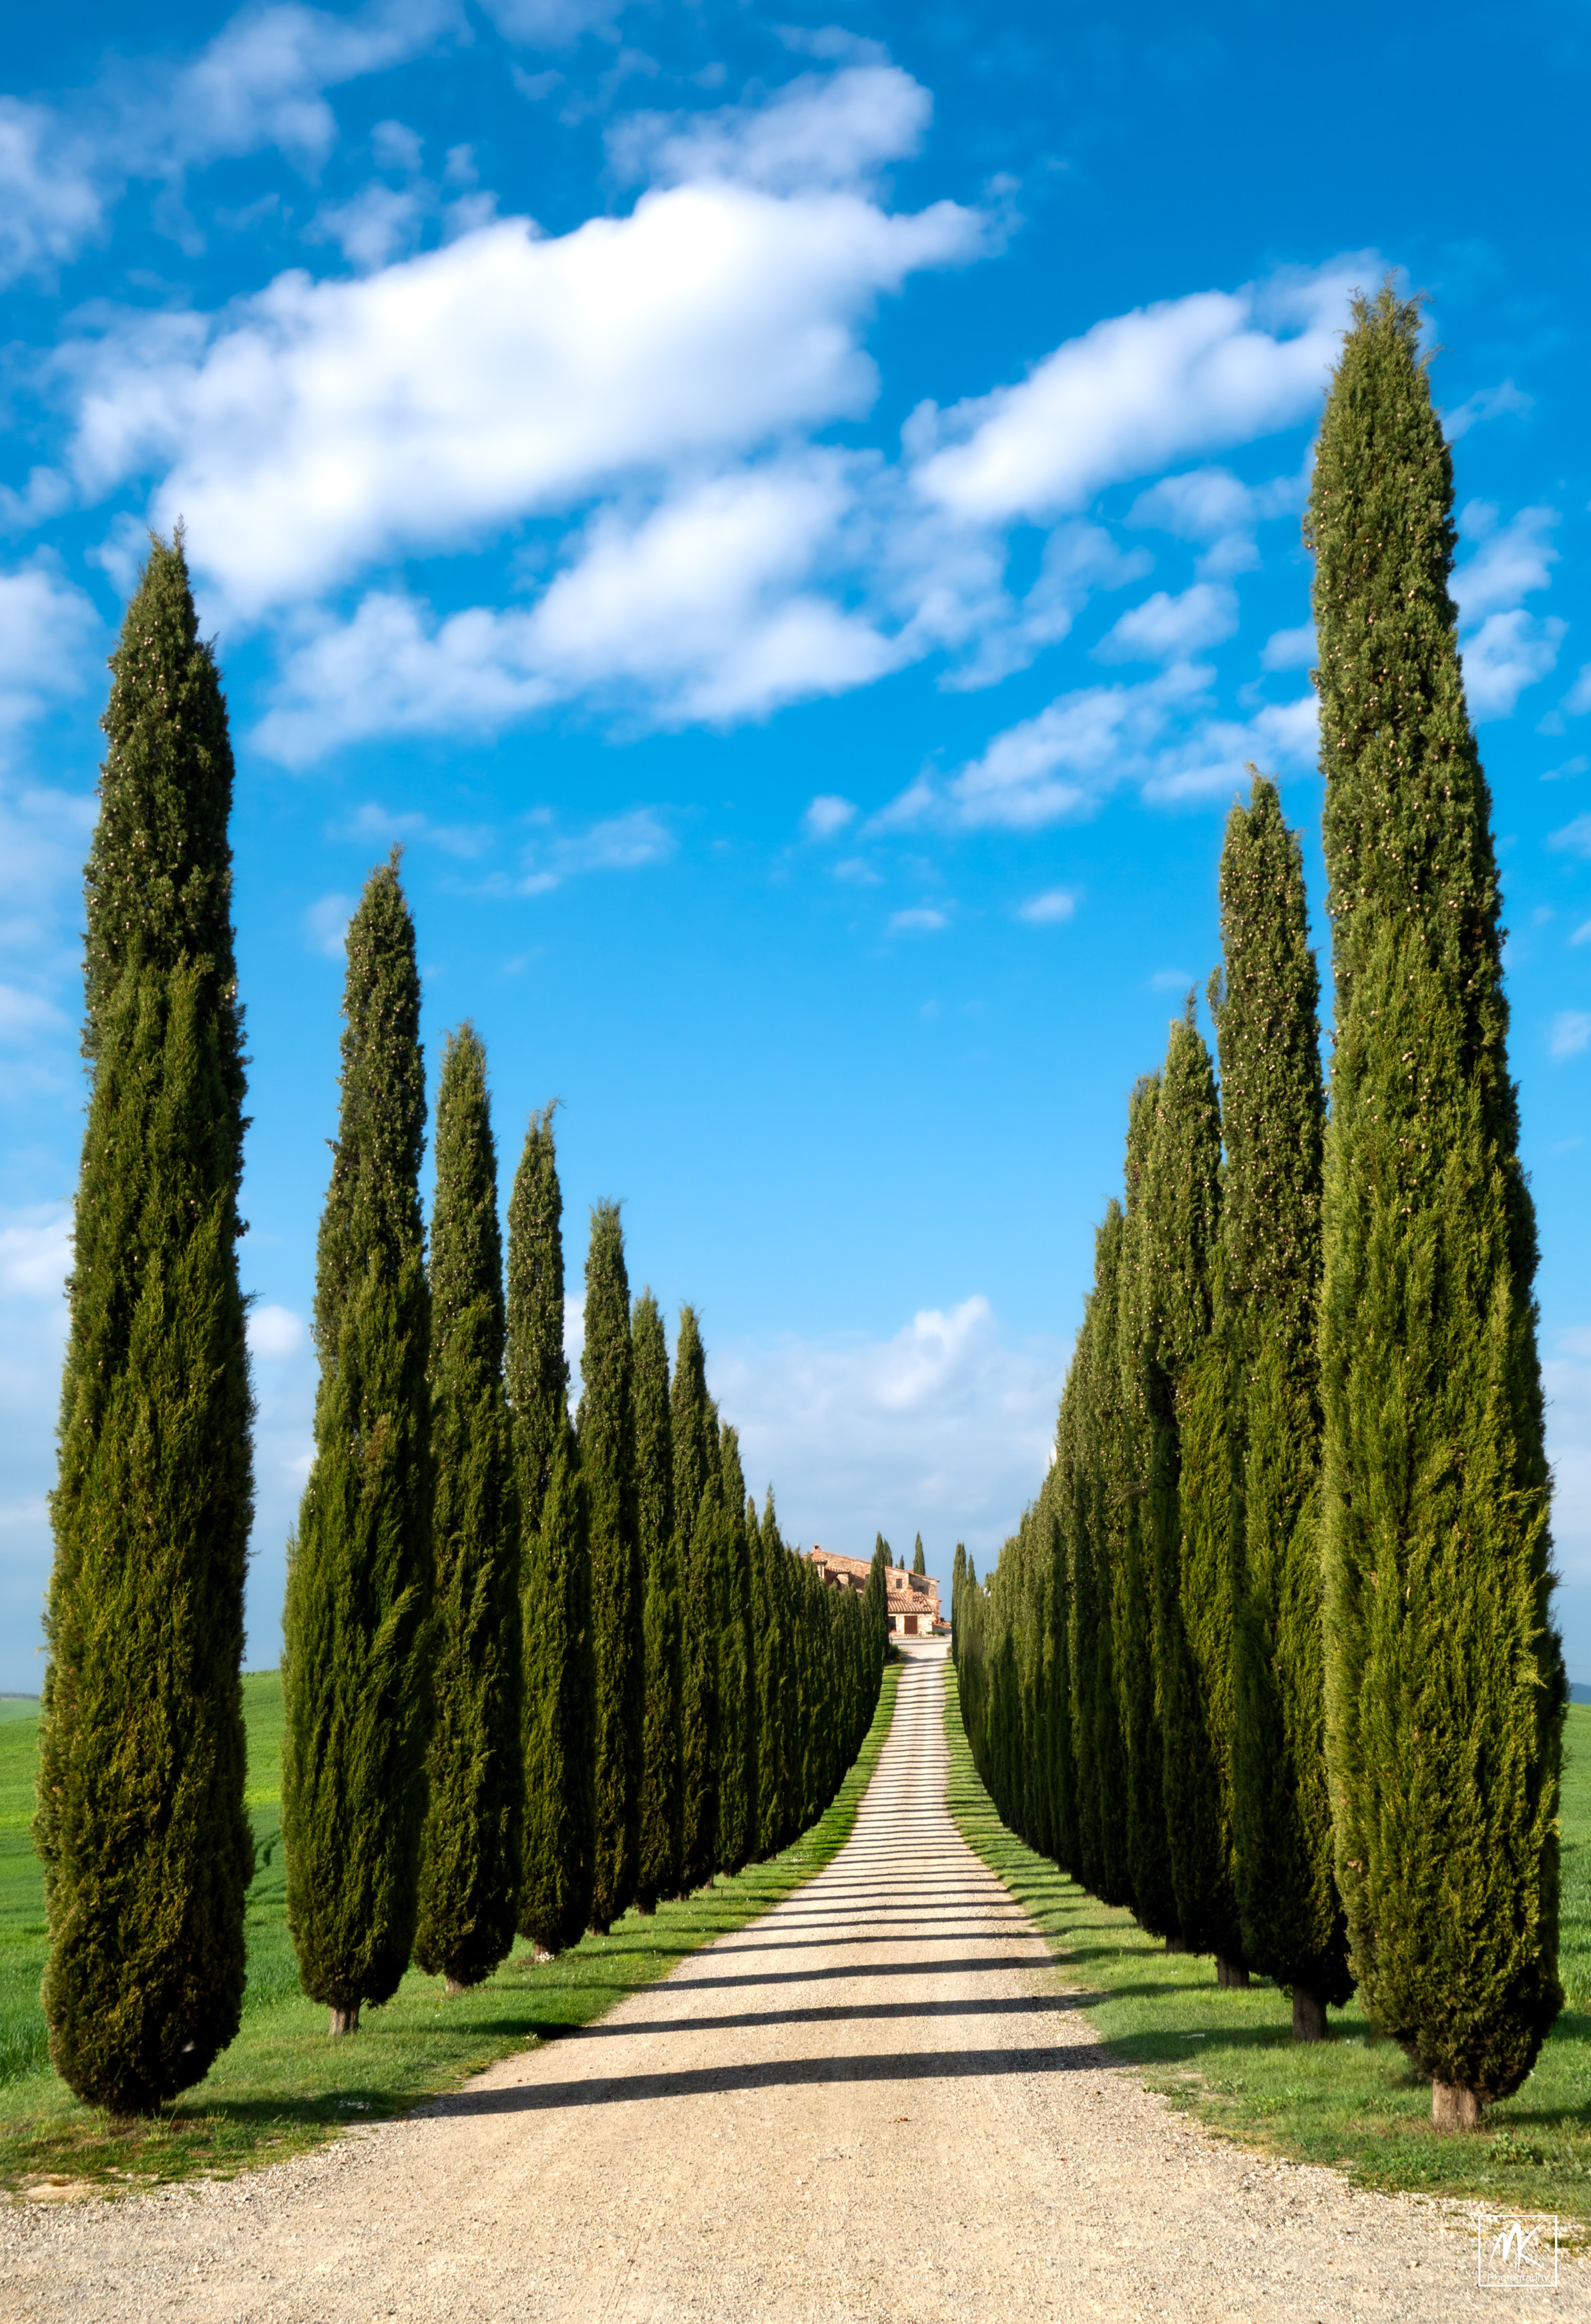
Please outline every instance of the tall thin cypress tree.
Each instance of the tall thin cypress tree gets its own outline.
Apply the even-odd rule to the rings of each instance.
[[[681,1307],[671,1397],[676,1523],[681,1546],[683,1640],[682,1717],[683,1793],[682,1887],[687,1891],[705,1884],[715,1868],[718,1804],[721,1495],[715,1470],[716,1423],[705,1382],[704,1356],[695,1314],[688,1305]]]
[[[634,1392],[629,1291],[618,1204],[602,1202],[593,1209],[586,1272],[582,1397],[577,1424],[589,1499],[595,1706],[593,1758],[596,1820],[592,1927],[604,1934],[634,1897],[638,1866],[645,1708],[644,1588],[636,1508]]]
[[[1223,1346],[1212,1337],[1218,1298],[1220,1127],[1211,1059],[1196,1027],[1191,994],[1184,1015],[1171,1029],[1142,1197],[1143,1234],[1138,1289],[1139,1354],[1150,1432],[1149,1511],[1155,1590],[1155,1653],[1164,1758],[1165,1806],[1179,1937],[1191,1950],[1215,1952],[1225,1983],[1240,1975],[1240,1939],[1234,1883],[1226,1767],[1230,1660],[1228,1557],[1230,1490],[1225,1430],[1227,1373]]]
[[[888,1626],[887,1574],[889,1562],[887,1546],[880,1534],[876,1536],[876,1543],[864,1592],[864,1610],[871,1647],[880,1683],[884,1661],[887,1652],[889,1631]]]
[[[556,1954],[578,1941],[589,1917],[594,1869],[594,1796],[592,1775],[593,1703],[589,1511],[579,1448],[568,1417],[560,1191],[550,1104],[529,1125],[509,1208],[506,1374],[522,1525],[523,1742],[525,1774],[524,1837],[519,1927],[541,1950]]]
[[[915,1575],[926,1576],[925,1557],[920,1532],[915,1536],[912,1571]]]
[[[154,542],[115,653],[98,818],[87,872],[86,1053],[93,1072],[77,1207],[47,1633],[35,1842],[44,1870],[50,1945],[43,1997],[53,2064],[79,2098],[121,2115],[145,2113],[202,2078],[237,2030],[244,1990],[244,1899],[252,1871],[240,1680],[244,1579],[252,1504],[251,1400],[236,1255],[244,1084],[230,915],[232,759],[218,670],[198,630],[180,537]]]
[[[362,2003],[387,2000],[408,1966],[415,1932],[430,1694],[431,1507],[428,1372],[429,1313],[418,1185],[426,1110],[414,932],[394,853],[371,875],[348,931],[339,1131],[318,1238],[314,1326],[321,1371],[315,1421],[316,1454],[290,1556],[284,1624],[282,1827],[287,1870],[287,1913],[305,1993],[328,2005],[334,2034],[356,2030]]]
[[[756,1854],[758,1811],[756,1670],[751,1626],[750,1545],[744,1520],[747,1500],[736,1430],[726,1425],[720,1433],[720,1466],[722,1497],[720,1683],[721,1745],[717,1856],[719,1868],[731,1875]]]
[[[1222,1232],[1225,1305],[1240,1379],[1236,1401],[1242,1489],[1234,1542],[1233,1814],[1244,1958],[1292,1992],[1294,2038],[1323,2038],[1326,2009],[1349,1998],[1345,1924],[1336,1884],[1324,1750],[1323,1653],[1317,1487],[1320,1425],[1316,1328],[1320,1272],[1320,1192],[1325,1111],[1318,1025],[1319,977],[1310,944],[1301,845],[1285,824],[1276,786],[1256,773],[1248,806],[1235,805],[1228,818],[1219,874],[1225,991],[1217,1010],[1225,1153]]]
[[[520,1516],[503,1376],[505,1320],[496,1161],[483,1046],[467,1023],[447,1039],[438,1092],[435,1143],[436,1187],[430,1236],[433,1543],[436,1571],[434,1706],[415,1957],[427,1972],[445,1975],[450,1993],[479,1984],[512,1948],[520,1872],[523,1793]]]
[[[1164,1416],[1150,1399],[1157,1386],[1149,1363],[1154,1320],[1148,1188],[1160,1118],[1161,1077],[1157,1074],[1141,1078],[1130,1099],[1117,1306],[1119,1376],[1114,1442],[1108,1445],[1112,1522],[1112,1652],[1125,1776],[1127,1868],[1135,1912],[1144,1928],[1176,1945],[1181,1942],[1167,1828],[1164,1748],[1158,1665],[1155,1488],[1163,1477]],[[1155,1469],[1157,1442],[1163,1446],[1162,1470]]]
[[[954,1552],[951,1589],[952,1659],[955,1659],[958,1652],[956,1636],[961,1595],[965,1577],[966,1554],[964,1544],[957,1543]]]
[[[1550,1607],[1548,1489],[1532,1285],[1537,1253],[1532,1205],[1518,1160],[1517,1099],[1508,1074],[1499,895],[1486,786],[1467,719],[1449,583],[1454,548],[1451,465],[1418,352],[1419,310],[1387,286],[1375,303],[1357,301],[1323,417],[1311,497],[1327,854],[1338,1018],[1325,1172],[1321,1344],[1327,1734],[1338,1867],[1356,1978],[1370,2011],[1432,2078],[1434,2120],[1457,2126],[1522,2083],[1558,2010],[1558,1794],[1565,1684]]]
[[[782,1686],[782,1608],[774,1561],[784,1553],[779,1535],[772,1486],[768,1485],[759,1522],[753,1504],[748,1503],[748,1533],[753,1557],[753,1633],[756,1665],[758,1714],[758,1816],[756,1857],[763,1859],[776,1852],[780,1843],[780,1803],[783,1768]]]
[[[631,1326],[634,1373],[637,1522],[644,1580],[643,1624],[645,1688],[640,1829],[636,1901],[642,1913],[654,1911],[658,1898],[675,1895],[679,1886],[683,1808],[681,1743],[681,1613],[678,1557],[674,1518],[673,1448],[667,1343],[660,1312],[648,1288],[635,1304]]]

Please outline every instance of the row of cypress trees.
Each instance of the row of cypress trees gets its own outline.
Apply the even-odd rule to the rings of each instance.
[[[317,1250],[315,1455],[291,1550],[285,1615],[283,1809],[289,1916],[303,1986],[343,2033],[393,1992],[411,1958],[456,1990],[480,1982],[523,1933],[547,1952],[786,1846],[830,1801],[873,1717],[886,1645],[885,1584],[877,1559],[867,1599],[829,1591],[747,1495],[736,1438],[709,1397],[697,1319],[682,1309],[672,1379],[662,1320],[649,1292],[631,1303],[618,1206],[596,1206],[587,1261],[583,1395],[570,1412],[559,1190],[551,1108],[531,1120],[501,1238],[485,1051],[468,1024],[447,1038],[437,1093],[435,1197],[428,1248],[418,1189],[427,1112],[414,930],[395,858],[372,874],[348,932],[339,1126]],[[253,1410],[237,1256],[245,1075],[231,918],[232,759],[219,670],[198,628],[180,533],[152,547],[115,654],[98,817],[87,872],[86,1051],[91,1081],[76,1216],[34,1841],[44,1866],[51,1948],[43,1995],[54,2064],[80,2098],[133,2116],[200,2080],[238,2028],[245,1983],[244,1901],[253,1870],[241,1684]]]
[[[1550,1611],[1548,1489],[1532,1285],[1537,1249],[1507,1061],[1500,908],[1488,792],[1467,719],[1448,582],[1454,550],[1451,463],[1418,348],[1419,310],[1388,289],[1356,307],[1321,424],[1306,536],[1312,548],[1336,1034],[1328,1111],[1301,850],[1267,779],[1230,813],[1219,872],[1222,966],[1209,984],[1220,1080],[1188,1001],[1159,1072],[1138,1082],[1128,1104],[1124,1197],[1107,1208],[1045,1485],[984,1586],[959,1556],[952,1592],[962,1704],[973,1750],[1001,1814],[1036,1846],[1173,1947],[1214,1954],[1223,1983],[1262,1972],[1292,1991],[1294,2035],[1316,2040],[1353,1990],[1432,2082],[1435,2123],[1463,2127],[1523,2081],[1557,2012],[1558,1797],[1565,1680]]]

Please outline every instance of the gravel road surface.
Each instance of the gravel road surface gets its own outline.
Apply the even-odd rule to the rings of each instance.
[[[0,2315],[30,2319],[225,2319],[227,2324],[363,2324],[363,2319],[613,2319],[613,2324],[844,2319],[1132,2319],[1325,2324],[1346,2319],[1591,2318],[1591,2270],[1566,2264],[1551,2293],[1481,2290],[1474,2236],[1432,2207],[1352,2191],[1329,2172],[1267,2164],[1209,2139],[1107,2061],[1029,1923],[957,1835],[946,1809],[943,1660],[924,1652],[905,1665],[894,1725],[851,1840],[825,1872],[761,1921],[702,1951],[600,2024],[501,2064],[420,2116],[346,2135],[313,2156],[234,2181],[119,2200],[0,2209]]]

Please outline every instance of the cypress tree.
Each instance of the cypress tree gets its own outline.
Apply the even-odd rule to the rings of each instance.
[[[915,1537],[912,1571],[914,1574],[925,1577],[926,1572],[924,1554],[920,1531]]]
[[[1417,349],[1419,310],[1387,286],[1374,304],[1358,300],[1327,401],[1311,496],[1327,854],[1338,1018],[1325,1172],[1321,1344],[1327,1733],[1337,1859],[1354,1968],[1367,2006],[1431,2080],[1438,2126],[1463,2125],[1521,2085],[1559,2008],[1557,1808],[1565,1683],[1550,1606],[1547,1474],[1532,1290],[1536,1248],[1532,1206],[1518,1159],[1517,1095],[1508,1076],[1499,897],[1487,788],[1468,723],[1448,581],[1454,549],[1451,465]]]
[[[596,1820],[592,1927],[604,1934],[634,1897],[638,1866],[645,1705],[643,1581],[636,1510],[634,1394],[629,1290],[618,1205],[603,1202],[593,1208],[586,1273],[582,1397],[577,1423],[589,1506],[595,1702],[593,1768]]]
[[[681,1307],[671,1396],[676,1520],[682,1549],[683,1674],[682,1683],[683,1826],[682,1834],[682,1889],[686,1892],[706,1884],[714,1870],[718,1817],[721,1497],[715,1469],[716,1424],[705,1383],[704,1355],[694,1310]]]
[[[755,1854],[758,1821],[757,1733],[758,1725],[751,1613],[750,1552],[744,1515],[747,1501],[736,1430],[725,1425],[721,1433],[720,1455],[722,1504],[720,1599],[721,1604],[720,1665],[721,1739],[717,1868],[729,1874],[736,1873]]]
[[[1211,1059],[1195,1025],[1191,994],[1184,1016],[1172,1027],[1145,1177],[1137,1310],[1143,1393],[1150,1430],[1149,1513],[1167,1822],[1179,1938],[1191,1950],[1215,1952],[1223,1983],[1237,1978],[1241,1960],[1225,1766],[1230,1665],[1228,1555],[1230,1482],[1225,1423],[1228,1387],[1224,1345],[1215,1334],[1219,1220],[1220,1126]]]
[[[961,1597],[965,1577],[966,1555],[964,1545],[958,1542],[954,1553],[951,1591],[952,1657],[954,1661],[958,1655],[957,1631]]]
[[[44,1868],[50,1950],[42,1996],[54,2066],[79,2098],[120,2116],[144,2113],[202,2078],[238,2028],[244,1984],[244,1898],[252,1872],[240,1682],[244,1566],[252,1507],[249,1381],[236,1257],[244,1083],[230,914],[231,751],[218,669],[198,629],[179,536],[152,549],[114,657],[99,813],[87,872],[86,1053],[92,1077],[76,1214],[47,1637],[34,1843]]]
[[[882,1669],[888,1647],[887,1586],[886,1578],[889,1563],[888,1548],[880,1533],[877,1537],[864,1594],[864,1610],[878,1677],[875,1686],[875,1700],[878,1686],[881,1685]]]
[[[1318,1493],[1320,1418],[1316,1326],[1320,1274],[1320,1191],[1325,1109],[1318,1028],[1319,976],[1311,949],[1300,840],[1286,826],[1276,786],[1256,773],[1249,803],[1232,807],[1219,871],[1225,993],[1217,1010],[1225,1153],[1221,1244],[1227,1313],[1242,1382],[1237,1395],[1242,1517],[1234,1542],[1233,1814],[1244,1958],[1292,1993],[1294,2038],[1322,2039],[1327,2008],[1349,1997],[1345,1923],[1336,1886],[1326,1773]]]
[[[435,1586],[433,1719],[415,1957],[428,1973],[445,1975],[450,1993],[479,1984],[512,1948],[522,1845],[523,1776],[520,1521],[503,1373],[505,1323],[496,1164],[483,1047],[468,1023],[447,1039],[438,1092],[435,1146],[436,1186],[430,1234],[432,1477]]]
[[[1111,1446],[1113,1515],[1120,1532],[1112,1544],[1112,1644],[1125,1775],[1127,1870],[1135,1914],[1147,1932],[1181,1946],[1167,1826],[1164,1747],[1157,1650],[1159,1640],[1155,1511],[1166,1487],[1168,1416],[1163,1383],[1151,1365],[1157,1338],[1148,1191],[1161,1117],[1161,1076],[1141,1078],[1130,1100],[1127,1157],[1127,1197],[1119,1265],[1118,1317],[1120,1382],[1116,1443]]]
[[[1128,1577],[1128,1545],[1136,1554],[1139,1485],[1128,1464],[1132,1441],[1121,1363],[1123,1274],[1127,1248],[1127,1219],[1120,1204],[1111,1202],[1097,1237],[1095,1288],[1090,1320],[1087,1414],[1091,1413],[1092,1452],[1084,1472],[1083,1520],[1088,1529],[1087,1576],[1074,1583],[1092,1638],[1091,1658],[1081,1643],[1078,1650],[1092,1705],[1089,1736],[1079,1739],[1080,1756],[1086,1747],[1092,1756],[1096,1828],[1096,1892],[1107,1904],[1131,1905],[1134,1900],[1131,1864],[1127,1736],[1128,1688],[1117,1646],[1117,1614],[1133,1601],[1135,1581],[1141,1628],[1147,1630],[1141,1575]]]
[[[645,1685],[640,1823],[637,1902],[643,1914],[654,1911],[658,1898],[674,1895],[679,1887],[683,1799],[681,1750],[681,1605],[674,1513],[673,1450],[667,1352],[661,1315],[648,1288],[635,1305],[631,1326],[634,1373],[637,1522],[644,1581],[643,1630]]]
[[[361,2004],[389,1999],[407,1967],[415,1934],[430,1689],[428,1639],[432,1577],[428,1370],[429,1306],[418,1183],[426,1111],[414,933],[394,853],[372,874],[348,930],[339,1130],[317,1245],[314,1331],[322,1370],[315,1415],[315,1458],[290,1551],[284,1621],[282,1828],[287,1870],[287,1914],[305,1993],[328,2006],[334,2034],[357,2030]]]
[[[783,1608],[775,1561],[786,1554],[779,1535],[771,1484],[768,1489],[761,1520],[757,1521],[754,1505],[749,1502],[747,1526],[753,1555],[753,1619],[758,1711],[758,1857],[762,1859],[777,1852],[780,1844],[783,1773]]]
[[[594,1869],[594,1797],[592,1780],[593,1678],[592,1666],[589,1512],[578,1445],[567,1415],[567,1366],[563,1345],[564,1295],[560,1191],[550,1105],[530,1121],[509,1210],[506,1372],[521,1521],[525,1807],[519,1931],[548,1954],[575,1944],[588,1922]]]

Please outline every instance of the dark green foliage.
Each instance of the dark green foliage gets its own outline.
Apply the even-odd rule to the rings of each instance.
[[[920,1531],[915,1537],[912,1571],[915,1575],[926,1576],[925,1558]]]
[[[722,1563],[721,1490],[715,1471],[717,1424],[705,1384],[704,1356],[694,1312],[686,1305],[680,1312],[671,1400],[676,1522],[682,1550],[683,1677],[682,1683],[682,1746],[684,1767],[682,1890],[704,1886],[715,1868],[718,1816],[720,1583]]]
[[[745,1518],[747,1499],[735,1430],[726,1425],[720,1435],[721,1518],[720,1537],[720,1758],[718,1803],[717,1868],[729,1875],[740,1870],[756,1853],[759,1816],[757,1763],[758,1712],[751,1617],[751,1558]]]
[[[964,1544],[957,1543],[954,1553],[951,1591],[952,1654],[952,1660],[959,1660],[959,1648],[957,1639],[957,1627],[961,1591],[965,1582],[966,1554]]]
[[[513,1424],[523,1525],[528,1536],[539,1523],[540,1508],[567,1411],[568,1368],[564,1344],[565,1277],[561,1234],[561,1201],[553,1126],[556,1100],[531,1119],[510,1196],[509,1227],[507,1387]]]
[[[1178,1926],[1166,1815],[1164,1741],[1157,1648],[1160,1641],[1159,1525],[1175,1485],[1174,1446],[1163,1374],[1154,1360],[1163,1323],[1160,1289],[1150,1285],[1149,1194],[1154,1149],[1161,1120],[1161,1076],[1141,1078],[1130,1099],[1117,1305],[1119,1386],[1117,1442],[1107,1449],[1111,1464],[1112,1540],[1112,1644],[1125,1768],[1127,1868],[1136,1914],[1151,1933],[1173,1939]],[[1167,1170],[1166,1198],[1175,1195],[1174,1170]]]
[[[1508,1077],[1498,892],[1487,790],[1468,726],[1448,585],[1454,544],[1451,467],[1417,349],[1418,313],[1386,289],[1374,306],[1360,301],[1332,384],[1317,456],[1311,511],[1338,1031],[1326,1157],[1321,1345],[1327,1732],[1338,1865],[1354,1966],[1366,2003],[1436,2083],[1479,2101],[1518,2089],[1558,2008],[1556,1813],[1564,1680],[1549,1609],[1548,1484],[1531,1287],[1536,1257],[1532,1207],[1518,1161],[1516,1096]]]
[[[640,1823],[636,1897],[644,1912],[679,1888],[683,1802],[681,1744],[681,1613],[678,1556],[674,1521],[673,1449],[667,1344],[658,1305],[648,1289],[635,1304],[631,1327],[634,1371],[637,1524],[644,1582],[643,1628],[645,1683]]]
[[[432,1577],[428,1371],[429,1309],[418,1184],[426,1111],[413,926],[399,881],[396,857],[372,873],[348,931],[339,1130],[317,1247],[315,1333],[321,1370],[315,1423],[316,1455],[290,1553],[283,1656],[285,1725],[282,1804],[288,1915],[305,1993],[329,2005],[336,2027],[356,2022],[361,2004],[389,1998],[409,1962],[415,1931],[430,1692],[429,1624]]]
[[[757,1522],[753,1504],[748,1503],[747,1528],[753,1558],[752,1619],[758,1709],[758,1830],[756,1855],[761,1859],[777,1853],[784,1838],[784,1724],[783,1703],[786,1663],[786,1628],[778,1562],[789,1557],[779,1534],[771,1485],[768,1489],[760,1522]]]
[[[525,1808],[519,1928],[544,1950],[554,1954],[575,1943],[586,1926],[594,1872],[594,1798],[592,1772],[593,1705],[589,1518],[585,1483],[567,1408],[567,1366],[563,1346],[564,1263],[552,1104],[529,1123],[509,1208],[506,1374],[521,1520]]]
[[[514,1935],[522,1847],[523,1766],[520,1732],[522,1679],[520,1516],[503,1376],[505,1323],[496,1166],[483,1047],[467,1024],[446,1043],[437,1100],[435,1147],[436,1184],[428,1269],[431,1292],[431,1425],[435,1589],[433,1713],[415,1958],[428,1972],[445,1975],[454,1989],[479,1984],[510,1950]]]
[[[591,1646],[592,1617],[588,1505],[578,1443],[566,1416],[555,1438],[538,1528],[526,1538],[523,1617],[525,1652],[525,1816],[520,1930],[544,1951],[554,1955],[578,1942],[590,1919],[594,1869],[595,1803],[592,1776],[593,1675]]]
[[[1226,1323],[1237,1371],[1231,1413],[1242,1488],[1232,1546],[1235,1603],[1232,1754],[1233,1817],[1244,1956],[1251,1966],[1319,2003],[1340,2006],[1353,1990],[1335,1874],[1324,1751],[1323,1665],[1317,1494],[1320,1425],[1316,1320],[1320,1276],[1320,1190],[1325,1111],[1318,1025],[1319,978],[1309,939],[1301,843],[1285,826],[1276,786],[1256,774],[1248,805],[1232,807],[1219,872],[1225,994],[1217,1001],[1225,1166],[1221,1222]]]
[[[864,1596],[864,1614],[872,1645],[872,1649],[880,1674],[888,1643],[887,1585],[886,1578],[889,1563],[888,1546],[878,1534]]]
[[[601,1934],[627,1909],[635,1894],[639,1851],[645,1706],[644,1584],[637,1518],[634,1394],[629,1290],[618,1205],[604,1202],[593,1208],[585,1281],[583,1392],[576,1423],[588,1498],[594,1683],[593,1778],[595,1821],[592,1926]]]
[[[233,768],[217,672],[198,631],[179,541],[154,544],[115,657],[99,816],[87,869],[87,1054],[94,1063],[75,1222],[47,1636],[35,1845],[43,1863],[51,1950],[43,1994],[53,2064],[78,2097],[118,2115],[144,2113],[200,2080],[237,2030],[244,1987],[244,1906],[253,1852],[244,1805],[244,1760],[240,1683],[244,1581],[252,1504],[249,1380],[235,1250],[244,1076],[230,922],[229,817]]]

